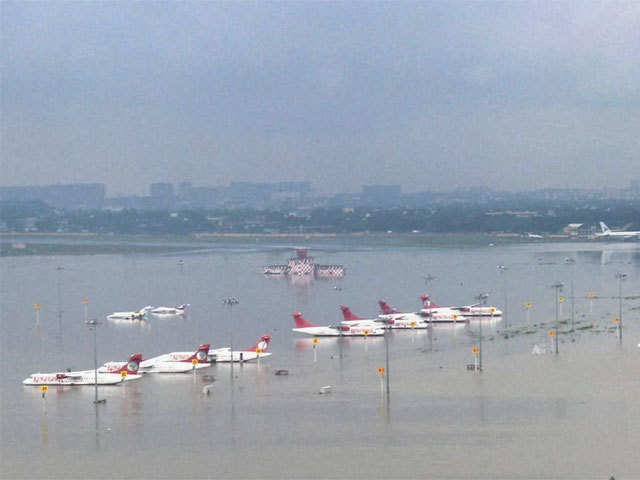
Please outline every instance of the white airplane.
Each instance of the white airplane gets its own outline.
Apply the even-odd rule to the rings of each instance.
[[[139,379],[141,375],[137,374],[140,361],[142,357],[140,354],[135,354],[130,357],[129,362],[116,362],[121,365],[108,371],[104,371],[100,367],[97,372],[93,370],[63,372],[45,373],[39,373],[33,374],[22,382],[26,385],[95,385],[96,383],[100,385],[111,385],[119,383],[125,380]]]
[[[601,229],[601,233],[596,233],[595,236],[600,237],[615,239],[631,239],[640,240],[640,231],[611,231],[607,225],[603,222],[599,222]]]
[[[142,375],[139,374],[140,363],[142,362],[142,354],[133,354],[130,358],[128,362],[108,362],[98,368],[98,373],[114,373],[122,375],[125,381],[141,378]],[[121,373],[126,371],[126,376]]]
[[[112,320],[128,320],[132,321],[137,320],[143,320],[146,313],[151,307],[145,307],[139,311],[127,312],[115,312],[107,316],[106,318]]]
[[[439,323],[457,323],[464,324],[467,320],[457,311],[446,307],[442,307],[427,309],[423,308],[418,312],[411,312],[403,313],[391,308],[384,300],[379,300],[379,304],[383,313],[378,318],[394,320],[394,325],[397,321],[411,324],[412,322]]]
[[[423,320],[418,321],[402,317],[390,318],[362,319],[351,312],[350,308],[346,306],[340,306],[344,319],[342,323],[344,325],[373,325],[379,328],[404,329],[424,329],[428,328],[428,324]]]
[[[491,316],[496,317],[502,316],[502,311],[492,306],[484,306],[481,304],[477,304],[462,306],[443,307],[433,303],[428,295],[421,295],[421,299],[423,303],[423,310],[428,311],[430,310],[434,312],[441,311],[444,309],[450,310],[464,317]]]
[[[172,352],[145,360],[140,363],[140,373],[181,373],[197,369],[209,367],[211,364],[208,359],[208,355],[210,344],[203,344],[194,352]]]
[[[378,336],[384,334],[384,329],[376,327],[372,325],[343,325],[321,326],[312,324],[305,319],[300,312],[294,312],[293,316],[296,327],[291,331],[317,336]]]
[[[190,306],[190,304],[183,304],[176,307],[150,307],[152,306],[145,307],[150,314],[160,316],[164,315],[168,316],[183,315],[185,314],[186,308]]]
[[[265,334],[250,348],[243,350],[230,352],[232,350],[228,347],[209,350],[208,360],[211,362],[221,363],[222,362],[245,362],[272,355],[267,350],[272,337],[270,334]]]

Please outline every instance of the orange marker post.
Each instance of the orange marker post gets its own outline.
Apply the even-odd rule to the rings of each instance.
[[[83,300],[84,310],[84,318],[85,324],[87,323],[88,319],[88,298],[84,298]]]
[[[313,354],[314,359],[313,360],[315,364],[317,361],[317,351],[316,349],[319,342],[318,338],[316,337],[315,337],[312,339],[313,351],[314,356]]]

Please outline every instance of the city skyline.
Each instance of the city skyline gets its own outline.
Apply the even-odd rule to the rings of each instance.
[[[97,181],[106,184],[110,195],[137,194],[142,184],[185,181],[221,187],[234,181],[275,182],[283,179],[312,182],[318,193],[354,192],[366,184],[402,184],[404,192],[446,191],[475,186],[519,192],[543,188],[627,188],[630,178],[637,178],[640,146],[640,65],[636,59],[640,36],[640,3],[495,3],[457,2],[421,3],[154,3],[3,2],[2,29],[2,178],[5,185],[43,185]]]

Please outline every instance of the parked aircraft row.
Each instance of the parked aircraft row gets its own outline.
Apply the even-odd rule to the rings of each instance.
[[[142,374],[157,373],[182,373],[208,367],[213,363],[230,362],[247,362],[272,355],[267,350],[272,337],[269,333],[261,337],[252,347],[244,350],[234,351],[227,347],[210,350],[210,344],[201,344],[195,352],[172,352],[144,360],[141,354],[137,353],[132,355],[127,362],[107,362],[96,370],[72,371],[67,371],[48,373],[34,373],[22,382],[26,385],[96,385],[109,385],[141,378]]]
[[[431,324],[438,323],[458,324],[462,326],[472,318],[482,317],[496,319],[501,317],[502,311],[494,307],[479,304],[460,306],[443,307],[432,302],[428,295],[421,295],[422,307],[418,312],[401,312],[391,307],[383,300],[378,301],[382,313],[374,318],[362,318],[354,314],[348,306],[340,306],[344,320],[338,324],[325,326],[316,325],[306,320],[299,311],[292,314],[296,328],[291,329],[295,332],[316,336],[372,336],[383,335],[385,329],[427,329]]]
[[[143,320],[147,314],[160,317],[165,316],[171,316],[184,315],[189,304],[184,304],[174,307],[161,307],[147,306],[137,311],[115,312],[107,316],[108,319],[113,320],[128,320],[132,321],[139,320]]]

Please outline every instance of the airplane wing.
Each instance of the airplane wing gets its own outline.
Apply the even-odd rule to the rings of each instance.
[[[140,369],[142,369],[150,367],[157,363],[165,361],[168,361],[168,356],[169,355],[166,354],[162,355],[150,358],[143,361],[139,364]]]
[[[92,370],[88,370],[86,371],[65,372],[57,372],[56,375],[63,375],[68,378],[80,378],[87,374],[95,372]]]
[[[209,352],[210,356],[213,353],[221,353],[230,351],[230,348],[228,347],[223,347],[215,349],[210,349]]]

